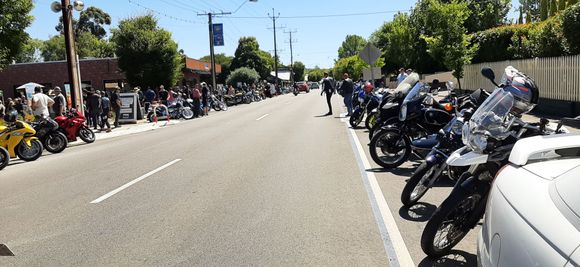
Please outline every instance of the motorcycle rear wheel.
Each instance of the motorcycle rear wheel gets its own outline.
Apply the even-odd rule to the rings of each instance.
[[[79,134],[80,139],[87,143],[93,143],[95,140],[95,135],[93,131],[89,128],[87,126],[83,125],[79,130],[78,136]]]
[[[43,144],[45,149],[49,152],[52,153],[59,153],[63,151],[68,145],[68,141],[66,136],[63,133],[59,132],[55,132],[48,134],[44,140]]]
[[[8,164],[10,160],[10,157],[8,152],[5,148],[1,147],[0,148],[0,170],[4,169]]]
[[[372,138],[369,147],[372,159],[380,166],[387,169],[395,168],[407,161],[411,153],[411,142],[408,137],[396,130],[387,129],[381,131]],[[383,155],[379,155],[380,152]]]
[[[27,146],[26,142],[22,141],[20,143],[16,149],[16,155],[21,159],[25,161],[33,161],[37,159],[42,155],[43,149],[42,143],[40,140],[36,139],[32,139],[31,142],[31,146]]]
[[[187,108],[185,108],[181,111],[181,115],[185,120],[189,120],[193,119],[194,115],[194,113],[191,109]]]
[[[362,121],[364,117],[364,112],[354,112],[351,116],[349,120],[349,124],[350,124],[352,128],[357,128],[358,126]]]
[[[427,185],[431,180],[436,178],[432,177],[436,169],[437,165],[426,163],[428,162],[423,162],[415,171],[408,181],[401,193],[401,202],[405,207],[409,207],[417,203],[425,194],[429,189]]]

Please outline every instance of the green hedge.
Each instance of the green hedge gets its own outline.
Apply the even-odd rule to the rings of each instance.
[[[580,3],[570,7],[560,14],[552,17],[545,21],[536,23],[517,25],[508,25],[490,29],[473,34],[471,38],[471,43],[479,45],[479,49],[471,62],[475,63],[488,62],[527,58],[540,57],[550,57],[576,54],[580,54]]]

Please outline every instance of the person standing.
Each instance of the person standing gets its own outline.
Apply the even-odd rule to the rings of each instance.
[[[49,117],[49,107],[53,107],[51,106],[55,103],[54,102],[50,97],[43,93],[41,87],[35,87],[34,91],[35,93],[32,99],[32,103],[31,106],[33,111],[33,115],[37,118],[45,118]]]
[[[107,128],[106,132],[111,132],[111,126],[108,120],[109,118],[109,114],[111,111],[111,102],[109,98],[107,96],[105,91],[101,92],[101,105],[102,109],[101,113],[100,130],[103,131],[105,124]]]
[[[341,85],[339,90],[344,98],[344,103],[347,108],[348,113],[347,116],[351,116],[353,111],[352,102],[354,88],[354,84],[352,80],[352,79],[349,78],[349,74],[344,72],[343,76],[343,80],[344,79]]]
[[[201,106],[200,107],[201,101],[201,97],[202,95],[199,89],[199,85],[196,85],[192,92],[193,106],[194,115],[196,118],[200,116]]]
[[[145,93],[145,110],[148,111],[151,104],[155,99],[156,98],[156,94],[154,90],[149,87],[148,88]]]
[[[102,111],[101,103],[101,99],[100,92],[98,91],[91,90],[91,92],[87,100],[87,108],[89,113],[89,117],[90,125],[88,126],[93,126],[94,129],[97,130],[99,124],[98,120],[100,115]]]
[[[322,88],[321,97],[324,92],[326,96],[327,103],[329,110],[327,114],[324,115],[328,116],[333,115],[332,111],[331,98],[332,96],[335,92],[334,84],[334,80],[331,78],[327,72],[324,72],[324,77],[322,81]]]
[[[202,82],[202,96],[203,114],[205,116],[207,116],[209,111],[209,89],[206,83],[204,82]]]
[[[120,127],[119,123],[120,111],[122,104],[121,106],[121,101],[119,93],[119,88],[117,87],[113,92],[110,99],[112,108],[113,108],[113,112],[115,113],[114,126],[116,128]]]
[[[54,101],[54,105],[52,106],[55,117],[61,116],[65,113],[66,107],[67,106],[66,99],[62,93],[62,92],[59,86],[55,87],[53,91],[55,95],[53,99]]]
[[[399,71],[399,73],[397,77],[397,85],[398,85],[408,76],[405,72],[405,69],[404,68],[400,68]]]
[[[3,117],[6,112],[6,108],[1,100],[0,101],[0,117]]]
[[[159,99],[160,100],[162,104],[167,106],[168,104],[167,99],[168,101],[169,94],[165,89],[163,85],[161,85],[158,93]]]

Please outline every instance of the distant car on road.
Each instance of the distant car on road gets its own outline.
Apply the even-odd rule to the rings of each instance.
[[[310,89],[320,89],[320,86],[318,82],[311,82],[309,83]]]
[[[514,147],[509,159],[510,163],[499,172],[492,186],[484,221],[478,240],[478,266],[580,266],[580,195],[578,191],[580,184],[580,135],[574,135],[533,137],[520,140]]]
[[[299,92],[306,92],[306,93],[310,92],[310,87],[308,83],[306,82],[297,82],[298,88],[299,88]]]

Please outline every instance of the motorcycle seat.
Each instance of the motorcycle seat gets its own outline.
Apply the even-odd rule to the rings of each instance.
[[[438,142],[437,138],[432,136],[428,136],[430,137],[422,139],[412,141],[412,146],[421,149],[432,149]]]

